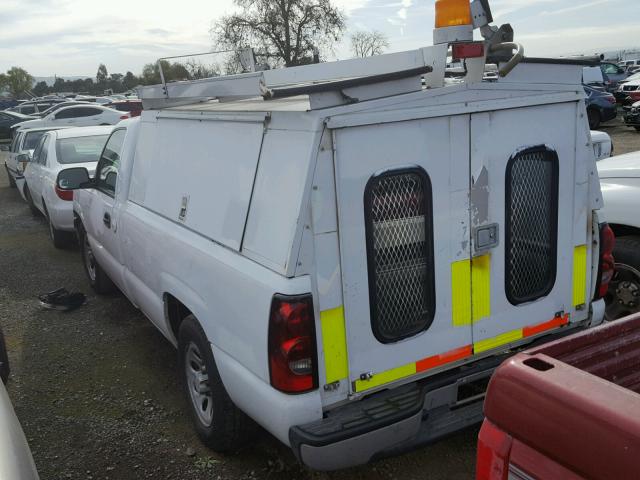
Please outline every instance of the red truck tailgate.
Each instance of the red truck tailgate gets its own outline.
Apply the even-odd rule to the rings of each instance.
[[[494,375],[489,387],[484,407],[487,420],[514,439],[513,445],[523,444],[525,448],[513,448],[510,457],[511,464],[537,479],[542,471],[532,466],[532,456],[518,455],[518,452],[534,451],[581,477],[597,479],[617,479],[640,478],[640,316],[635,316],[550,343],[515,356],[503,364]]]

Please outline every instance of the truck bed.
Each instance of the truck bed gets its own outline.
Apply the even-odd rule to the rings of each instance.
[[[499,368],[491,381],[484,407],[487,420],[509,436],[513,441],[509,457],[511,466],[537,478],[565,478],[569,471],[574,478],[614,479],[637,478],[640,455],[640,314],[632,317],[553,342],[514,356]],[[563,471],[561,476],[550,475],[544,464]]]

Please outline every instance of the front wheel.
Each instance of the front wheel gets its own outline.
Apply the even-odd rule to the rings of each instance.
[[[189,315],[182,323],[179,330],[179,357],[182,382],[196,430],[203,443],[216,452],[232,452],[247,444],[253,437],[257,429],[255,423],[234,405],[224,386],[215,362],[210,344],[201,326],[193,315]]]
[[[115,285],[101,267],[95,257],[86,232],[81,231],[79,237],[80,244],[84,269],[93,290],[99,294],[108,294],[114,292],[116,289]]]
[[[609,290],[606,299],[607,304],[606,311],[606,320],[613,321],[640,312],[640,237],[622,237],[617,239],[613,253],[615,261],[615,274],[609,286]]]
[[[590,109],[587,111],[588,117],[588,121],[590,129],[593,130],[597,129],[600,125],[601,121],[600,115],[598,111],[594,109]]]

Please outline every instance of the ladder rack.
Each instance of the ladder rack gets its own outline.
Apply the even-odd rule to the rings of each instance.
[[[389,91],[386,95],[402,93],[402,88],[413,91],[420,82],[406,83],[407,75],[414,75],[419,81],[422,75],[427,74],[424,81],[429,88],[443,87],[447,53],[447,45],[437,45],[432,47],[359,59],[354,59],[278,69],[208,78],[199,80],[174,82],[138,88],[138,94],[143,103],[145,109],[160,109],[175,106],[192,104],[213,99],[228,101],[257,97],[267,99],[295,94],[313,94],[320,91],[338,90],[381,82],[391,83],[398,81],[398,87]],[[366,96],[371,99],[372,93],[368,92]],[[385,92],[381,91],[379,96],[386,96]]]

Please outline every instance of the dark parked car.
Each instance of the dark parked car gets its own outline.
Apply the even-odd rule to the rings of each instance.
[[[611,121],[617,117],[617,110],[616,99],[612,94],[584,85],[584,89],[587,96],[586,102],[589,125],[592,130],[597,129],[601,123]]]
[[[143,109],[142,100],[118,100],[103,106],[115,109],[119,111],[125,112],[129,112],[132,117],[140,116]]]
[[[613,92],[617,89],[619,83],[623,81],[630,75],[627,70],[615,64],[611,63],[606,63],[602,62],[600,66],[603,73],[608,81],[606,87],[608,91]]]
[[[8,111],[0,111],[0,143],[6,143],[10,142],[11,138],[11,128],[14,124],[22,122],[28,120],[34,119],[34,117],[29,116],[14,112]]]

